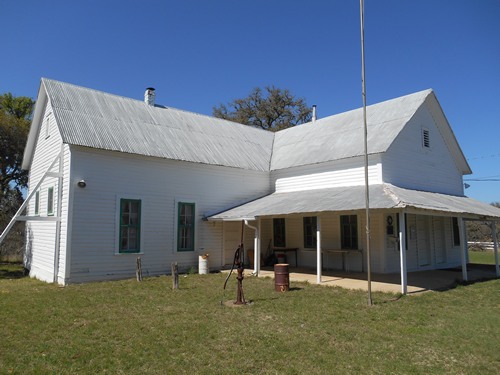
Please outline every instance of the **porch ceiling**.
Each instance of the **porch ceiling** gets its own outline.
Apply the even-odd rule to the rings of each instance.
[[[365,208],[365,191],[364,186],[354,186],[280,193],[274,193],[231,209],[209,216],[208,220],[236,221],[245,219],[250,220],[260,217],[306,213],[332,212],[361,210]],[[491,220],[500,220],[500,209],[479,201],[466,197],[454,196],[443,194],[405,189],[388,184],[370,185],[370,209],[396,209],[411,208],[461,216],[471,216]]]

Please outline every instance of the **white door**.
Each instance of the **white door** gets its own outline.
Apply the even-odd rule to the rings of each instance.
[[[445,236],[444,223],[444,217],[432,217],[433,225],[434,255],[436,264],[441,264],[446,262]]]
[[[428,216],[418,215],[417,218],[417,241],[418,263],[419,267],[427,266],[431,264],[431,253],[429,237],[429,232],[430,228]]]

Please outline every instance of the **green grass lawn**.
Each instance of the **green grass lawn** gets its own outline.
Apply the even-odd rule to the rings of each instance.
[[[455,288],[444,292],[430,292],[410,297],[374,293],[375,306],[368,308],[366,293],[292,282],[290,293],[275,293],[273,280],[249,277],[244,280],[245,297],[253,302],[250,306],[236,308],[222,305],[224,274],[180,276],[180,290],[171,290],[172,279],[166,276],[149,278],[140,283],[134,280],[94,283],[61,287],[22,277],[12,266],[0,266],[0,373],[33,374],[88,374],[99,373],[122,374],[356,374],[427,374],[431,373],[466,374],[497,373],[500,365],[500,279]],[[224,296],[225,301],[235,298],[235,281],[232,277]]]
[[[484,251],[477,251],[469,250],[469,263],[480,264],[495,264],[495,260],[494,253],[495,252],[486,250]]]

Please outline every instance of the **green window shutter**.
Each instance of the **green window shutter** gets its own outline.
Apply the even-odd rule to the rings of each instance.
[[[177,243],[177,251],[194,251],[195,227],[195,203],[178,202],[178,220]]]
[[[119,253],[140,253],[141,211],[141,200],[121,199],[120,202],[120,222],[119,245]]]

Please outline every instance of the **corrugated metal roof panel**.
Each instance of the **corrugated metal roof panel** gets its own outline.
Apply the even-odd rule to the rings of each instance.
[[[171,159],[256,170],[268,171],[274,134],[266,131],[220,119],[170,108],[150,106],[143,102],[47,79],[42,79],[65,143],[103,149]]]
[[[210,220],[225,220],[230,221],[246,219],[252,219],[257,217],[283,215],[307,213],[330,212],[361,210],[365,209],[365,189],[363,185],[353,187],[345,187],[281,193],[275,193],[209,217]],[[466,197],[454,196],[443,194],[405,189],[388,184],[370,185],[370,209],[414,208],[454,214],[470,214],[490,218],[500,218],[500,209],[479,201]]]
[[[144,102],[52,80],[42,79],[42,83],[46,89],[65,143],[171,159],[265,171],[319,163],[363,155],[363,135],[362,108],[317,120],[315,124],[309,123],[273,133],[220,119],[175,109],[148,105]],[[432,90],[416,93],[367,107],[369,129],[368,136],[369,153],[384,153]]]
[[[218,220],[232,220],[251,219],[256,217],[282,215],[336,211],[342,211],[359,210],[365,208],[365,203],[364,186],[333,188],[281,193],[275,193],[221,213],[210,216],[209,219]],[[395,206],[397,202],[393,200],[391,196],[384,194],[383,185],[375,185],[370,186],[371,208],[390,208]]]
[[[283,130],[276,133],[274,148],[271,165],[271,170],[275,170],[323,162],[364,155],[364,136],[363,113],[362,108],[317,120],[314,124],[310,123]],[[431,94],[433,90],[426,90],[373,105],[367,107],[368,143],[368,150],[369,154],[385,152],[416,111],[423,103],[427,96]]]

